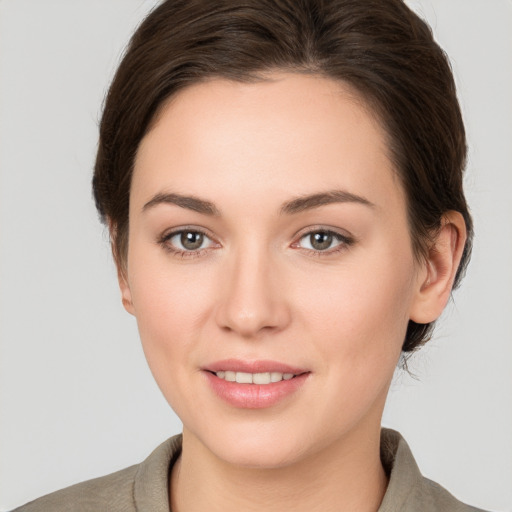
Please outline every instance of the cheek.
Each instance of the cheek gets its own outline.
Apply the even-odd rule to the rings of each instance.
[[[308,334],[307,338],[316,344],[315,354],[322,354],[319,362],[319,375],[325,377],[322,387],[325,393],[324,401],[315,396],[315,407],[320,408],[318,418],[331,417],[333,425],[354,425],[367,415],[375,415],[375,421],[379,421],[389,385],[399,358],[408,322],[408,313],[412,288],[409,276],[404,277],[404,267],[395,263],[390,259],[382,260],[356,268],[348,268],[324,281],[316,280],[316,293],[302,294],[304,301],[300,309],[305,312],[302,318],[303,329]]]
[[[382,366],[393,369],[399,356],[408,323],[410,307],[414,288],[414,265],[412,255],[404,260],[398,261],[394,252],[389,250],[389,254],[380,253],[380,257],[361,258],[358,262],[339,269],[335,274],[319,276],[315,280],[314,290],[309,289],[309,293],[301,292],[304,301],[300,309],[305,313],[302,318],[306,330],[323,346],[323,350],[329,355],[331,368],[333,362],[338,361],[340,365],[349,365],[352,372],[368,373]]]
[[[133,303],[142,345],[149,365],[159,385],[164,386],[170,375],[169,369],[173,368],[173,375],[185,369],[195,356],[194,350],[197,350],[197,340],[201,335],[211,304],[212,293],[207,269],[192,265],[169,265],[165,256],[148,257],[148,253],[138,254],[135,246],[132,253],[132,261],[130,285]]]

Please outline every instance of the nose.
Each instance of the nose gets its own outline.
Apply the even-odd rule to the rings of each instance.
[[[278,332],[284,329],[290,322],[291,318],[290,309],[286,299],[286,288],[282,273],[271,260],[265,250],[247,250],[233,257],[224,274],[221,278],[220,293],[220,298],[216,312],[216,322],[221,329],[235,333],[244,338],[256,338],[264,333]]]

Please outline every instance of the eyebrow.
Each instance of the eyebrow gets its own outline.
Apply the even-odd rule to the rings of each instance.
[[[365,198],[361,196],[342,190],[332,190],[325,192],[302,196],[287,202],[282,206],[281,211],[282,214],[295,214],[307,210],[333,203],[357,203],[374,209],[375,205]]]
[[[207,215],[216,216],[220,215],[220,212],[214,204],[208,201],[192,196],[187,196],[175,193],[157,193],[151,200],[144,204],[142,210],[143,212],[162,204],[171,204],[203,214]]]
[[[291,200],[284,203],[281,208],[281,214],[294,214],[311,209],[317,208],[324,205],[335,203],[358,203],[372,208],[376,206],[365,198],[347,191],[339,190],[332,190],[330,191],[302,196]],[[192,196],[183,195],[175,193],[157,193],[151,200],[144,204],[142,210],[143,212],[162,204],[171,204],[203,214],[213,216],[220,216],[220,211],[212,202]]]

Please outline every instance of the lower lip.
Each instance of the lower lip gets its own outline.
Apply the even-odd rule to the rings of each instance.
[[[218,377],[213,373],[209,372],[205,372],[210,385],[215,393],[222,399],[234,407],[249,409],[257,409],[271,407],[295,392],[304,384],[310,373],[305,373],[294,377],[291,379],[263,385],[253,384],[242,384],[235,382],[230,382]]]

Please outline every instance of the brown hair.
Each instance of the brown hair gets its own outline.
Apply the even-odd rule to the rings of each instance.
[[[115,257],[120,268],[124,268],[127,253],[129,197],[134,160],[139,145],[164,101],[186,86],[216,77],[239,81],[262,80],[265,72],[276,70],[316,74],[347,83],[360,92],[382,123],[388,135],[391,155],[406,192],[410,230],[415,254],[419,257],[425,254],[445,212],[453,209],[463,214],[468,236],[454,286],[458,285],[469,259],[472,239],[472,222],[463,192],[462,185],[466,154],[465,132],[448,58],[434,40],[430,28],[400,0],[167,0],[152,11],[135,32],[108,92],[101,121],[99,144],[93,181],[94,198],[102,220],[109,223]],[[403,346],[403,352],[411,352],[429,338],[433,325],[410,322]]]

